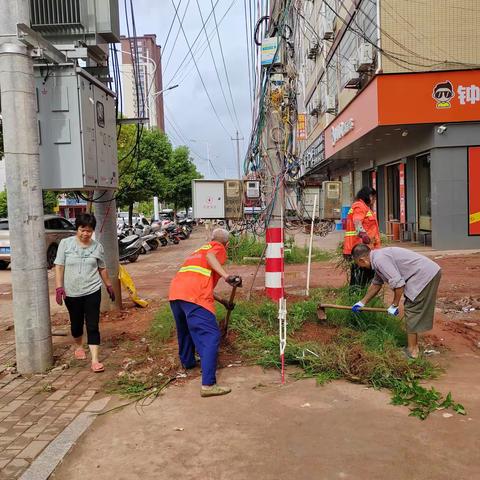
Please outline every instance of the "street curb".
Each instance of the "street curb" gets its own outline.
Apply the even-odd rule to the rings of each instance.
[[[80,437],[93,422],[96,417],[95,413],[103,410],[112,397],[106,397],[92,402],[56,437],[32,463],[28,469],[21,475],[20,480],[47,480],[57,466],[68,453]]]

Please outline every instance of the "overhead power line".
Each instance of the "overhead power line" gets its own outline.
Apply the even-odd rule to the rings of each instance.
[[[207,88],[204,80],[199,68],[192,51],[192,48],[189,42],[182,24],[180,24],[183,35],[191,56],[205,92],[209,101],[213,111],[219,123],[226,133],[230,135],[229,131],[228,131],[220,117],[214,105],[209,92]],[[172,3],[175,9],[175,14],[180,22],[177,8],[172,0]]]
[[[238,116],[237,118],[237,122],[236,124],[229,105],[224,89],[222,80],[220,76],[215,58],[210,41],[201,9],[199,2],[199,0],[196,0],[196,2],[203,27],[203,30],[205,34],[208,47],[213,64],[216,75],[225,104],[229,115],[232,122],[233,126],[238,128]],[[212,7],[212,11],[214,11],[213,0],[211,3]],[[218,35],[218,24],[216,29]]]

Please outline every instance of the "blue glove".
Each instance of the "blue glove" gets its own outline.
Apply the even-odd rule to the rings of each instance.
[[[361,310],[365,305],[363,302],[360,301],[358,302],[351,307],[352,311],[356,313],[360,312]]]
[[[387,310],[388,314],[389,314],[393,316],[398,316],[399,312],[399,308],[396,306],[392,304]]]

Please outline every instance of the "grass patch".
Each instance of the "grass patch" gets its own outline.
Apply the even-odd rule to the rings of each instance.
[[[314,377],[318,384],[322,385],[332,380],[340,378],[378,388],[388,388],[392,393],[392,403],[396,405],[407,405],[411,411],[410,415],[425,419],[433,410],[451,408],[458,413],[465,414],[463,406],[454,402],[450,393],[445,398],[433,388],[428,389],[420,385],[419,381],[435,378],[441,370],[426,359],[410,361],[405,358],[400,348],[405,345],[406,335],[400,320],[381,313],[366,312],[357,314],[348,311],[328,310],[328,323],[333,327],[337,327],[337,332],[328,343],[298,341],[290,336],[301,328],[305,323],[316,321],[316,307],[319,297],[332,303],[352,305],[359,298],[358,294],[352,294],[348,288],[315,292],[313,298],[288,305],[288,339],[285,354],[286,364],[299,366],[302,370],[301,377]],[[238,302],[231,319],[231,328],[236,331],[241,349],[253,360],[264,367],[279,368],[277,304],[265,301],[259,304]]]
[[[232,263],[239,264],[248,264],[257,263],[263,252],[265,247],[265,241],[254,236],[248,235],[242,236],[231,236],[228,252],[228,258]],[[285,240],[285,250],[284,259],[285,263],[290,264],[306,263],[308,260],[308,247],[299,247],[293,243],[292,239]],[[335,257],[334,253],[314,248],[312,250],[312,262],[328,261]]]
[[[168,304],[166,304],[159,309],[155,314],[148,333],[149,343],[154,347],[158,347],[162,345],[171,338],[172,335],[175,328],[175,322],[170,308]]]

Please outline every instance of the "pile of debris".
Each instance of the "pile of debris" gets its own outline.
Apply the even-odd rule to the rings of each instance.
[[[456,300],[452,300],[445,298],[439,298],[437,303],[441,306],[443,313],[469,313],[480,309],[480,297],[467,296]]]

